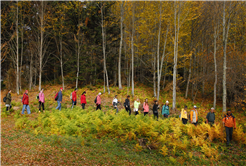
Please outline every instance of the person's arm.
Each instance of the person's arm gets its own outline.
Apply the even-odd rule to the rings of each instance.
[[[233,117],[234,129],[236,129],[236,122],[235,117]]]
[[[190,120],[192,123],[193,112],[192,110],[190,113]]]
[[[206,117],[206,123],[208,123],[209,113],[208,113]]]

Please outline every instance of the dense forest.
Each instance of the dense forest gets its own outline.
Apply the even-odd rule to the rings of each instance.
[[[13,89],[18,95],[22,89],[31,89],[37,85],[40,90],[43,84],[61,84],[65,89],[67,84],[76,87],[82,87],[86,85],[104,85],[104,91],[110,93],[110,87],[118,86],[120,90],[124,86],[128,86],[134,96],[134,86],[138,82],[153,87],[153,96],[159,99],[160,91],[173,90],[173,109],[176,105],[176,92],[180,91],[184,94],[185,98],[189,97],[194,101],[197,96],[212,99],[215,108],[218,102],[223,103],[223,112],[227,106],[241,104],[245,97],[246,75],[246,2],[240,1],[203,2],[159,1],[84,1],[7,1],[1,3],[1,60],[2,88]]]

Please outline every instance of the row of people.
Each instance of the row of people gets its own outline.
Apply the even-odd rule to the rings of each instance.
[[[227,146],[228,144],[229,146],[230,140],[232,140],[233,128],[236,129],[236,122],[235,118],[232,114],[230,109],[228,109],[226,114],[222,120],[226,130],[226,134]],[[184,123],[182,124],[187,124],[187,123],[189,119],[192,124],[197,125],[198,123],[198,113],[197,108],[195,105],[188,116],[187,107],[186,105],[181,111],[180,116],[180,120]],[[25,90],[25,92],[23,95],[22,100],[23,106],[22,111],[23,115],[26,108],[28,114],[32,114],[31,113],[29,105],[29,101],[28,90]],[[211,111],[207,114],[205,123],[206,122],[212,126],[215,122],[215,115],[214,113],[215,109],[211,107]],[[44,111],[44,104],[45,100],[44,95],[44,89],[41,89],[40,93],[37,95],[37,99],[39,99],[39,113],[41,110],[41,106],[43,109],[43,113]],[[161,114],[164,118],[168,118],[170,114],[169,111],[169,103],[167,100],[166,103],[163,105],[161,110]],[[11,108],[11,90],[9,90],[4,99],[4,101],[6,105],[6,111],[9,111]],[[57,105],[56,109],[57,109],[61,110],[62,94],[63,88],[60,88],[59,92],[56,94],[55,99],[57,101]],[[128,95],[124,103],[125,110],[131,115],[130,100],[130,96]],[[155,101],[153,106],[153,110],[154,120],[156,117],[158,121],[158,112],[159,106],[158,101]],[[71,95],[72,104],[72,108],[76,105],[77,99],[77,92],[78,90],[77,87]],[[95,97],[96,110],[100,109],[101,111],[101,93],[100,93]],[[148,114],[150,109],[149,108],[148,99],[145,99],[145,100],[143,104],[143,108],[144,116]],[[134,103],[134,109],[135,115],[139,115],[139,107],[141,103],[140,102],[139,97]],[[85,109],[85,104],[87,104],[86,99],[86,92],[84,91],[81,96],[81,103],[82,109]],[[113,106],[116,110],[116,115],[118,112],[118,106],[116,106],[120,103],[118,100],[116,95],[113,100],[112,103]]]

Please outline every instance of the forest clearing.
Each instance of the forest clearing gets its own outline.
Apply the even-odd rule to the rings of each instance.
[[[91,0],[59,1],[17,1],[1,1],[1,140],[1,165],[193,165],[246,165],[246,25],[246,1],[130,1],[95,1]]]
[[[117,87],[112,87],[110,96],[108,93],[102,94],[102,111],[99,110],[95,111],[95,106],[94,99],[98,92],[103,91],[103,86],[94,87],[88,86],[78,90],[78,97],[82,94],[83,90],[87,92],[87,106],[83,111],[80,104],[71,109],[70,93],[74,90],[72,89],[63,92],[64,100],[61,111],[55,109],[57,104],[54,98],[55,94],[59,88],[58,86],[46,86],[44,93],[46,97],[45,107],[47,111],[39,113],[38,108],[37,89],[29,93],[30,99],[31,115],[21,115],[21,95],[13,95],[13,107],[8,114],[2,109],[2,165],[15,165],[19,164],[30,165],[165,165],[231,165],[245,165],[246,161],[246,136],[245,132],[246,128],[246,119],[244,113],[233,110],[233,114],[237,120],[237,128],[233,134],[233,143],[227,148],[225,142],[225,132],[222,126],[222,108],[218,106],[216,110],[216,124],[213,128],[204,123],[206,115],[209,111],[211,105],[208,101],[203,103],[197,102],[199,113],[199,123],[197,127],[192,124],[183,125],[178,117],[181,107],[187,105],[189,109],[193,106],[192,102],[178,95],[179,109],[175,112],[171,112],[170,119],[159,119],[159,121],[154,120],[152,113],[145,117],[142,112],[138,116],[133,115],[129,116],[127,112],[120,106],[120,112],[116,116],[112,104],[113,95],[118,95],[119,101],[122,102],[127,94],[127,88],[125,87],[119,91]],[[140,98],[141,104],[144,98],[149,98],[150,104],[154,98],[148,93],[152,89],[141,85],[140,88],[135,88],[136,96]],[[159,101],[164,101],[172,96],[171,92],[167,93],[163,92]],[[2,91],[3,95],[7,91]],[[129,99],[133,101],[133,96]]]

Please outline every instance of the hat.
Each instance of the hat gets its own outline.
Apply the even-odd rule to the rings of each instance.
[[[166,103],[169,103],[169,101],[166,101]]]
[[[60,89],[63,90],[62,86]]]
[[[228,109],[227,112],[232,110],[230,109]]]
[[[99,92],[99,95],[101,95],[101,92]]]
[[[211,110],[214,109],[212,106]]]
[[[196,104],[195,106],[194,104],[194,108],[197,108]]]
[[[79,89],[77,88],[75,88],[75,91]]]

